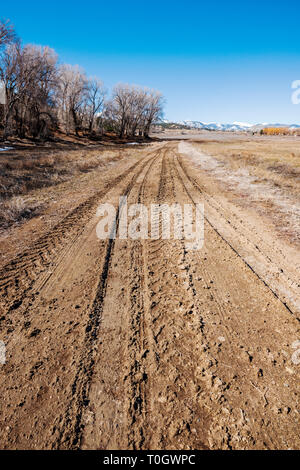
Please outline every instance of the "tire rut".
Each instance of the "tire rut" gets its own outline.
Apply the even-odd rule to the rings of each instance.
[[[96,359],[98,346],[98,339],[103,309],[103,305],[106,293],[110,267],[114,249],[115,242],[115,238],[110,238],[107,243],[104,261],[101,271],[100,278],[86,328],[85,333],[84,345],[81,356],[77,373],[72,386],[72,397],[64,419],[61,428],[59,440],[54,446],[56,448],[64,448],[79,449],[81,442],[83,429],[82,420],[84,409],[89,403],[89,391]],[[136,181],[148,164],[148,160],[145,160],[138,171],[134,174],[123,195],[128,197],[133,188]],[[116,215],[116,224],[115,229],[117,232],[119,224],[120,208],[118,207]]]

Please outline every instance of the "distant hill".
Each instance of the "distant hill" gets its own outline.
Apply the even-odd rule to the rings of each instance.
[[[269,123],[252,124],[237,121],[232,123],[219,123],[215,122],[207,123],[200,121],[196,121],[186,120],[177,122],[173,122],[165,120],[159,123],[163,128],[170,129],[197,129],[225,131],[251,131],[256,132],[262,129],[271,127],[274,128],[283,128],[296,129],[300,128],[300,125],[296,124]]]

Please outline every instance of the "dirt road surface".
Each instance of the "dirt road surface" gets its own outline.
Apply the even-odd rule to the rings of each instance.
[[[1,338],[6,348],[6,363],[1,366],[1,401],[0,442],[4,449],[299,449],[299,327],[299,253],[265,228],[262,220],[240,209],[224,196],[217,183],[198,166],[174,141],[151,144],[138,153],[136,158],[121,161],[103,174],[100,187],[40,237],[32,240],[29,249],[12,258],[1,270]],[[120,195],[127,195],[129,203],[205,203],[205,241],[202,250],[187,250],[184,240],[119,240],[98,240],[96,232],[97,221],[96,210],[100,203],[109,202],[117,206]]]

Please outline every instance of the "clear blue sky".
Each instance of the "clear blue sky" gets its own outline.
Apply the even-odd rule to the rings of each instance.
[[[143,1],[117,0],[88,0],[84,1],[54,0],[50,2],[15,0],[11,2],[2,2],[0,16],[11,19],[24,42],[51,46],[59,55],[62,62],[81,65],[89,75],[98,75],[110,89],[117,82],[133,83],[159,89],[166,98],[165,118],[172,120],[191,119],[195,120],[229,122],[235,121],[300,123],[300,105],[291,104],[291,82],[300,78],[300,38],[299,34],[300,2],[295,0],[230,1],[160,0]]]

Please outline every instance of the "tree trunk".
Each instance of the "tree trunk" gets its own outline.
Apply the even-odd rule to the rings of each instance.
[[[78,121],[77,117],[76,112],[73,108],[72,110],[72,115],[74,123],[75,130],[76,136],[80,137],[79,136],[79,128]]]

